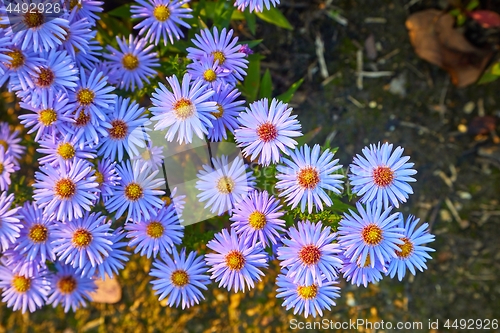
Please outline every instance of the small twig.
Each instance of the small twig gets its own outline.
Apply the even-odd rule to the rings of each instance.
[[[356,106],[359,108],[365,108],[365,105],[360,102],[350,95],[346,98],[350,101]]]
[[[449,198],[446,198],[445,201],[446,204],[451,213],[460,226],[464,225],[464,221],[461,218],[458,212],[453,204]]]
[[[387,21],[387,19],[383,17],[368,17],[363,21],[366,23],[370,23],[385,24]]]
[[[363,74],[362,76],[363,68],[363,53],[361,49],[358,49],[358,50],[356,54],[357,72],[356,70],[357,76],[357,88],[360,90],[364,89],[363,88]]]
[[[385,71],[371,72],[362,71],[357,75],[360,75],[367,78],[377,78],[386,76],[390,76],[394,75],[394,72],[389,71]]]
[[[478,116],[480,117],[484,117],[485,115],[484,101],[483,98],[480,98],[478,101],[477,105],[478,107]]]
[[[383,64],[389,59],[396,55],[400,52],[400,49],[396,49],[381,57],[377,60],[377,63],[382,64]]]
[[[319,32],[316,36],[315,42],[316,50],[316,56],[317,54],[320,69],[320,73],[324,80],[325,79],[329,77],[329,75],[324,56],[324,44],[321,38],[321,34],[320,36]]]

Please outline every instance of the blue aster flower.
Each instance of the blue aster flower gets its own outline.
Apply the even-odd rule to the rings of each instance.
[[[155,208],[159,209],[163,206],[163,202],[159,197],[165,194],[164,190],[159,190],[165,183],[164,179],[155,178],[160,170],[152,171],[147,164],[143,164],[138,161],[132,162],[132,165],[129,160],[117,165],[117,172],[120,179],[117,185],[111,187],[114,193],[105,203],[106,209],[111,213],[116,212],[115,216],[118,220],[128,209],[127,220],[131,218],[135,221],[139,221],[143,215],[148,220],[151,216],[150,212]]]
[[[9,187],[11,183],[10,175],[19,169],[14,160],[13,156],[5,152],[4,147],[0,145],[0,191],[6,191]]]
[[[20,45],[23,50],[31,49],[35,51],[48,51],[57,48],[58,45],[61,45],[69,29],[69,21],[54,11],[29,11],[14,15],[9,15],[10,27],[5,34],[12,37],[12,42]],[[30,7],[32,0],[22,0],[15,2],[22,7]],[[54,4],[52,0],[40,0],[36,3],[41,3],[47,7]]]
[[[86,53],[82,52],[78,49],[75,50],[75,55],[74,60],[77,67],[84,67],[90,70],[96,69],[97,72],[103,72],[104,76],[109,76],[107,71],[103,70],[102,66],[99,66],[101,63],[99,59],[102,55],[103,48],[97,40],[88,40],[88,49]]]
[[[17,45],[8,42],[4,51],[0,51],[0,55],[8,56],[9,60],[0,62],[0,70],[4,70],[5,74],[0,76],[0,87],[8,81],[10,90],[15,89],[15,85],[10,82],[12,82],[19,86],[17,89],[26,90],[29,88],[34,88],[35,84],[33,78],[37,76],[36,73],[37,69],[45,62],[45,59],[41,58],[38,54],[30,50],[23,50]]]
[[[97,199],[98,186],[92,165],[86,160],[76,159],[72,162],[60,165],[57,169],[50,165],[46,165],[40,168],[40,171],[35,173],[36,183],[32,186],[35,188],[33,197],[37,203],[38,207],[44,209],[44,214],[48,215],[55,214],[55,218],[60,221],[71,221],[75,219],[83,217],[83,211],[90,211],[93,204]]]
[[[0,75],[6,74],[5,73],[5,68],[2,63],[9,63],[14,60],[13,59],[7,52],[10,50],[5,47],[9,44],[10,44],[11,40],[9,37],[1,36],[0,34]]]
[[[140,253],[140,255],[150,258],[151,256],[156,257],[158,253],[165,256],[167,252],[172,254],[172,249],[182,241],[184,226],[181,225],[175,209],[173,205],[164,206],[158,210],[152,210],[150,218],[141,218],[125,225],[127,232],[127,238],[131,238],[128,245],[131,247],[135,246],[135,253]]]
[[[71,308],[74,312],[80,307],[84,307],[86,304],[86,300],[90,300],[90,294],[98,289],[93,279],[79,274],[76,268],[57,262],[55,266],[57,273],[53,274],[50,279],[51,285],[51,290],[46,304],[51,304],[54,308],[60,303],[63,307],[65,312],[68,312]]]
[[[196,187],[200,192],[197,196],[200,202],[206,202],[205,208],[210,207],[210,211],[215,214],[221,215],[225,212],[230,210],[247,197],[248,193],[255,185],[255,177],[252,176],[252,171],[248,172],[242,158],[238,156],[229,163],[227,156],[223,155],[219,158],[212,158],[213,167],[209,165],[203,165],[203,170],[199,170]]]
[[[294,149],[298,143],[292,138],[301,136],[301,126],[295,115],[291,115],[292,109],[285,104],[273,98],[270,107],[267,97],[251,104],[246,110],[246,112],[240,114],[238,120],[241,125],[234,132],[236,141],[239,147],[244,147],[243,152],[244,156],[249,156],[253,160],[259,156],[258,163],[266,166],[272,163],[278,163],[283,153],[288,155],[289,149]]]
[[[96,182],[99,184],[98,189],[99,191],[98,195],[106,202],[108,198],[114,195],[112,188],[117,185],[120,178],[117,173],[116,167],[116,163],[108,159],[104,159],[99,161],[98,160],[96,171],[95,170]]]
[[[67,18],[69,22],[69,28],[66,35],[64,38],[62,43],[59,47],[59,49],[63,49],[67,51],[70,56],[75,60],[77,52],[86,53],[90,51],[89,45],[89,41],[95,38],[97,31],[95,30],[91,30],[91,24],[87,18],[75,19],[76,11],[72,11]]]
[[[87,146],[91,148],[95,147],[105,138],[109,135],[108,131],[112,126],[110,122],[109,117],[105,115],[106,119],[104,120],[96,119],[98,120],[93,120],[92,116],[89,110],[81,109],[77,109],[69,113],[69,115],[72,119],[69,125],[74,133],[74,137],[78,139],[78,144],[80,147]]]
[[[178,40],[184,37],[181,26],[189,29],[191,26],[182,20],[192,18],[191,9],[184,6],[191,1],[189,0],[136,0],[137,5],[131,5],[131,12],[132,14],[131,18],[136,19],[142,19],[142,21],[134,26],[134,29],[140,29],[139,34],[151,43],[158,45],[161,37],[166,47],[168,39],[172,45],[175,39]]]
[[[434,241],[434,235],[430,234],[428,229],[429,227],[428,222],[418,226],[420,220],[411,215],[409,215],[405,222],[403,215],[400,213],[398,226],[404,229],[403,236],[401,239],[404,243],[400,245],[398,250],[396,250],[396,257],[391,260],[388,267],[387,273],[392,279],[397,273],[399,282],[405,276],[407,267],[414,276],[416,273],[415,267],[422,272],[427,268],[425,263],[428,259],[433,259],[427,252],[433,252],[435,250],[424,245]]]
[[[332,201],[327,192],[330,191],[338,195],[341,193],[343,175],[336,172],[343,166],[338,164],[338,159],[333,160],[334,154],[327,149],[320,155],[320,145],[314,145],[311,152],[309,145],[305,145],[290,152],[290,159],[284,158],[282,162],[286,165],[278,165],[277,170],[277,176],[278,181],[276,185],[277,189],[281,190],[279,196],[284,197],[289,205],[293,208],[297,207],[300,202],[300,210],[304,212],[307,204],[309,213],[312,213],[314,206],[317,211],[323,210],[323,203],[327,206],[332,206]]]
[[[234,86],[236,85],[236,82],[230,71],[226,70],[218,65],[218,61],[214,61],[213,56],[208,57],[200,60],[195,60],[187,66],[188,72],[192,77],[194,81],[198,80],[202,81],[204,85],[208,87],[213,88],[218,85],[223,84],[228,84]]]
[[[108,136],[102,139],[99,148],[99,155],[114,160],[118,157],[118,161],[122,161],[124,156],[124,150],[132,157],[140,154],[137,148],[145,148],[147,139],[149,141],[149,135],[147,132],[151,130],[146,126],[151,124],[147,116],[143,107],[139,107],[139,104],[129,98],[125,99],[121,97],[116,99],[116,103],[113,111],[108,113],[108,115],[111,126],[108,130]]]
[[[210,279],[206,274],[207,268],[202,256],[196,256],[196,252],[190,252],[186,258],[186,249],[182,248],[180,255],[174,247],[173,254],[173,259],[169,255],[161,257],[163,261],[157,259],[153,261],[153,267],[150,272],[150,275],[158,279],[151,281],[156,295],[160,295],[159,298],[160,301],[168,296],[168,301],[166,305],[178,307],[182,302],[182,309],[188,308],[200,302],[204,297],[200,289],[207,290],[206,285],[210,284]]]
[[[31,113],[25,114],[19,116],[20,121],[26,128],[30,128],[28,135],[36,131],[35,141],[39,141],[43,137],[49,135],[68,134],[72,134],[73,130],[68,123],[71,122],[71,117],[67,115],[74,109],[74,105],[70,103],[68,96],[64,93],[60,93],[56,95],[50,95],[46,103],[43,103],[37,107],[34,107],[30,104],[21,102],[20,106],[24,109],[31,111]]]
[[[0,286],[3,287],[2,301],[7,303],[7,307],[11,307],[14,311],[21,310],[23,314],[28,310],[32,313],[44,305],[50,288],[47,280],[45,271],[38,271],[32,276],[23,275],[14,273],[7,267],[3,265],[0,265]]]
[[[151,146],[151,141],[148,141],[147,146],[139,155],[133,156],[132,160],[139,160],[143,163],[147,164],[152,170],[157,170],[161,168],[163,164],[165,157],[163,151],[163,147],[159,146]]]
[[[119,274],[119,271],[124,268],[124,263],[129,260],[130,253],[124,249],[127,245],[127,243],[121,240],[125,237],[125,233],[122,228],[118,228],[105,236],[112,242],[111,248],[108,252],[107,256],[103,257],[102,263],[92,266],[91,262],[89,261],[84,262],[84,267],[78,269],[82,276],[91,277],[97,277],[104,281],[107,275],[110,279]]]
[[[107,256],[110,251],[112,251],[110,236],[112,232],[110,225],[107,221],[105,216],[103,216],[99,213],[93,213],[85,212],[83,217],[66,223],[58,223],[53,232],[55,240],[52,244],[59,261],[69,264],[76,268],[83,268],[88,261],[93,267],[103,262],[103,258]]]
[[[288,310],[294,308],[293,315],[300,314],[306,318],[311,314],[315,319],[317,315],[323,316],[323,310],[327,309],[331,311],[331,306],[335,306],[336,304],[334,300],[340,296],[339,294],[340,288],[334,285],[339,283],[335,280],[329,281],[324,278],[321,284],[308,284],[306,285],[294,282],[294,279],[289,276],[289,271],[284,270],[283,274],[278,274],[276,285],[278,286],[276,298],[284,298],[283,306]]]
[[[52,242],[56,239],[53,233],[55,226],[54,220],[43,214],[43,211],[34,203],[27,202],[23,205],[22,212],[23,227],[21,230],[17,245],[15,249],[21,253],[19,254],[26,254],[27,259],[31,261],[44,262],[48,259],[54,261],[56,257],[53,251],[53,246]]]
[[[17,248],[19,244],[18,239],[10,248],[2,253],[2,261],[7,268],[8,266],[12,273],[26,276],[30,277],[35,275],[41,270],[46,270],[46,263],[41,261],[41,257],[36,257],[31,261],[26,253],[21,254]]]
[[[4,148],[6,153],[12,155],[17,161],[24,155],[26,148],[20,144],[21,140],[19,130],[10,131],[9,124],[5,122],[0,122],[0,145]]]
[[[231,28],[228,32],[225,28],[221,30],[220,35],[217,27],[213,27],[213,33],[208,29],[202,30],[200,35],[197,34],[192,41],[196,47],[191,47],[187,48],[188,54],[186,58],[200,61],[205,58],[212,56],[214,61],[218,61],[218,65],[228,71],[238,80],[242,80],[246,73],[245,69],[247,68],[248,61],[246,58],[246,54],[239,52],[241,45],[237,45],[238,37],[232,38],[234,32]]]
[[[47,155],[39,158],[38,162],[42,165],[49,164],[55,167],[72,162],[76,159],[93,159],[96,157],[94,149],[84,146],[85,147],[78,146],[78,138],[70,134],[63,135],[65,136],[54,135],[47,136],[39,141],[40,146],[37,150],[37,152]]]
[[[192,83],[190,74],[185,74],[182,81],[182,86],[179,85],[179,81],[175,75],[167,78],[167,81],[174,92],[170,92],[161,82],[159,87],[152,95],[152,100],[153,107],[149,108],[153,114],[152,121],[158,121],[155,125],[155,130],[162,130],[167,129],[165,137],[168,141],[172,142],[177,134],[177,140],[181,145],[184,141],[191,144],[193,137],[193,131],[200,139],[204,139],[204,135],[208,134],[208,128],[212,127],[212,120],[216,120],[213,114],[217,112],[216,102],[208,100],[214,94],[214,90],[207,90],[201,81]]]
[[[278,258],[282,267],[288,269],[287,275],[292,278],[294,283],[299,283],[303,285],[317,284],[321,286],[323,280],[334,281],[338,275],[338,271],[341,267],[342,263],[338,255],[342,250],[338,243],[332,243],[336,240],[337,234],[332,233],[330,227],[323,228],[322,222],[312,223],[309,221],[298,222],[297,227],[292,226],[288,231],[288,238],[282,239],[284,245],[278,248]]]
[[[254,246],[259,240],[265,247],[271,244],[276,244],[280,237],[280,232],[284,232],[285,221],[279,218],[285,215],[281,208],[280,202],[272,196],[266,191],[261,192],[257,191],[253,191],[241,202],[232,210],[232,215],[230,220],[234,222],[230,225],[234,228],[241,239],[248,239]]]
[[[363,203],[372,202],[383,203],[385,207],[392,206],[399,207],[399,202],[404,203],[413,192],[411,186],[407,183],[417,181],[412,176],[418,172],[412,168],[415,163],[407,163],[410,157],[406,156],[402,157],[403,148],[397,147],[392,153],[393,144],[384,143],[382,146],[379,142],[377,146],[373,144],[369,147],[365,147],[362,151],[364,156],[357,155],[350,166],[351,173],[349,179],[352,186],[352,192],[360,196]]]
[[[12,204],[14,200],[14,196],[15,195],[11,194],[7,196],[7,192],[1,192],[0,197],[0,248],[2,252],[6,251],[12,245],[16,242],[16,240],[20,235],[20,231],[23,227],[20,221],[21,216],[18,213],[19,208],[15,208],[11,209]]]
[[[243,240],[238,239],[235,229],[231,229],[230,233],[224,228],[222,232],[215,234],[214,239],[208,242],[207,247],[217,253],[210,253],[205,255],[205,259],[210,268],[208,272],[212,273],[211,277],[215,282],[219,282],[219,287],[226,288],[230,291],[238,292],[240,289],[244,292],[246,288],[251,289],[255,286],[254,281],[259,281],[264,274],[259,268],[268,268],[267,255],[260,243],[253,245]]]
[[[366,208],[358,201],[356,205],[359,214],[349,209],[349,213],[344,213],[344,218],[340,221],[338,230],[339,236],[339,243],[345,250],[344,254],[353,262],[366,263],[368,259],[371,267],[375,267],[377,261],[384,266],[387,261],[397,257],[396,253],[399,249],[399,245],[403,244],[402,240],[404,229],[398,226],[398,213],[390,214],[393,207],[385,209],[380,205],[367,203]]]
[[[110,80],[113,84],[115,82],[120,89],[131,91],[137,87],[141,90],[144,86],[144,82],[149,83],[149,78],[157,75],[157,72],[152,68],[160,66],[157,53],[152,51],[155,45],[147,45],[146,39],[134,38],[130,35],[128,41],[125,38],[121,39],[118,36],[116,37],[120,51],[108,45],[106,48],[112,54],[103,54],[104,57],[109,60],[110,72]]]
[[[80,67],[80,79],[77,83],[77,87],[75,88],[75,92],[70,94],[71,100],[76,103],[78,109],[85,110],[86,114],[89,115],[93,125],[98,125],[99,121],[106,121],[106,112],[112,108],[116,102],[116,95],[110,93],[116,89],[112,86],[107,85],[107,77],[95,69],[91,72],[88,78],[84,69]]]
[[[371,266],[370,257],[367,257],[367,260],[362,264],[359,259],[352,263],[351,259],[342,255],[341,256],[343,263],[341,271],[343,275],[347,282],[351,281],[350,282],[354,285],[360,286],[362,283],[364,287],[367,287],[368,283],[373,283],[378,281],[383,278],[382,273],[386,273],[387,271],[386,265],[381,264],[379,261],[376,261],[374,267]]]
[[[96,25],[96,21],[100,20],[100,17],[96,14],[103,12],[103,8],[104,2],[102,1],[88,0],[69,0],[69,10],[74,13],[75,11],[74,20],[79,20],[83,18],[87,18],[92,26]]]
[[[73,61],[66,51],[56,51],[53,49],[49,52],[41,53],[41,57],[47,60],[43,66],[38,67],[33,80],[35,84],[34,88],[24,91],[19,88],[13,88],[17,91],[17,95],[22,99],[24,103],[29,103],[36,107],[42,104],[47,105],[50,95],[55,95],[61,90],[66,93],[73,90],[78,85],[74,82],[78,80],[78,72]],[[21,85],[17,81],[14,85]]]
[[[213,128],[209,128],[207,137],[210,141],[215,142],[222,141],[223,139],[227,139],[227,132],[234,133],[234,131],[239,125],[237,118],[240,112],[244,110],[243,106],[244,102],[243,100],[236,100],[241,94],[238,89],[230,85],[224,84],[220,84],[214,87],[215,94],[208,100],[216,102],[217,111],[211,114],[217,119],[213,120],[212,121]]]

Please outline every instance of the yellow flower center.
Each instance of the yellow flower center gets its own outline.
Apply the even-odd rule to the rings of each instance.
[[[225,63],[226,59],[226,58],[223,52],[219,51],[214,51],[210,54],[213,56],[214,60],[214,63],[217,59],[218,61],[218,65],[221,66]]]
[[[126,138],[128,133],[128,125],[122,120],[118,119],[111,121],[112,128],[108,129],[109,134],[112,139],[117,140],[122,140]]]
[[[210,82],[212,82],[216,80],[217,79],[217,75],[213,69],[208,69],[203,73],[203,77],[205,81]]]
[[[6,66],[11,69],[17,69],[24,65],[25,63],[25,57],[21,50],[19,49],[15,49],[6,53],[8,56],[12,58],[12,60]]]
[[[94,174],[94,175],[96,178],[95,182],[96,181],[99,185],[102,185],[104,182],[104,175],[100,172],[96,170]]]
[[[167,6],[168,5],[159,5],[155,7],[153,11],[153,15],[158,21],[163,22],[167,20],[170,16],[171,15],[170,11]]]
[[[143,195],[143,190],[141,186],[139,184],[135,183],[129,183],[125,188],[125,189],[124,193],[126,198],[130,201],[136,201],[140,199]]]
[[[382,234],[382,229],[378,226],[374,224],[369,224],[363,228],[361,234],[362,238],[365,243],[365,244],[373,246],[378,245],[382,240],[383,239]]]
[[[78,6],[79,9],[83,8],[82,7],[82,6],[79,0],[70,0],[70,7],[71,11],[74,7]]]
[[[414,247],[413,243],[406,237],[401,238],[401,240],[405,243],[397,246],[400,248],[400,251],[396,251],[396,255],[401,259],[405,259],[407,258],[413,253]]]
[[[27,277],[19,275],[15,275],[11,283],[15,290],[20,293],[24,293],[28,291],[30,289],[31,285],[31,279]]]
[[[234,188],[235,184],[232,178],[231,178],[227,176],[222,176],[218,181],[216,186],[218,191],[223,194],[228,194],[232,192]]]
[[[132,54],[128,53],[126,54],[125,54],[122,60],[122,63],[125,69],[130,70],[135,70],[139,65],[139,59],[135,56]]]
[[[77,92],[76,97],[77,101],[82,105],[87,106],[91,104],[94,100],[95,96],[95,93],[91,90],[88,88],[82,88]]]
[[[58,117],[58,116],[55,110],[53,109],[46,109],[39,112],[39,120],[43,125],[47,127],[52,125],[53,123],[57,121]]]
[[[58,199],[70,199],[75,194],[76,190],[76,184],[71,180],[67,178],[64,178],[59,180],[55,183],[54,190],[55,194],[60,198]]]
[[[310,299],[314,299],[317,295],[318,289],[316,285],[314,284],[310,286],[298,286],[297,288],[297,292],[300,297],[307,300]]]
[[[79,112],[78,117],[76,120],[75,125],[77,127],[83,127],[87,125],[90,121],[90,115],[87,115],[84,110],[83,110]]]
[[[319,248],[315,245],[311,244],[303,246],[299,251],[298,254],[299,259],[306,265],[312,265],[318,263],[321,257],[321,252]]]
[[[60,278],[58,282],[57,283],[57,287],[61,293],[67,295],[67,294],[71,294],[77,287],[77,283],[76,279],[72,276],[65,276],[61,278]]]
[[[3,174],[5,168],[3,163],[0,162],[0,175]]]
[[[260,230],[264,228],[266,224],[267,223],[265,214],[262,214],[264,213],[257,211],[255,211],[250,214],[249,219],[249,224],[253,229]]]
[[[215,116],[218,119],[222,118],[224,113],[224,109],[221,104],[217,103],[216,106],[217,104],[217,110],[219,111],[215,112],[210,113]]]
[[[45,23],[45,18],[42,12],[33,12],[29,11],[24,14],[24,22],[28,28],[36,28],[40,26]]]
[[[67,160],[73,158],[75,155],[76,151],[74,147],[71,143],[67,142],[60,144],[57,149],[57,152],[63,159]]]
[[[392,184],[392,183],[394,179],[394,171],[391,170],[391,168],[384,166],[378,166],[378,167],[374,169],[372,174],[373,180],[373,181],[377,186],[382,187],[386,187]]]
[[[48,230],[44,225],[40,224],[36,224],[31,227],[28,236],[34,243],[41,243],[45,242],[48,238]]]
[[[177,270],[172,273],[171,278],[172,284],[173,284],[178,287],[182,287],[189,283],[189,276],[185,270]]]
[[[4,149],[4,153],[8,148],[8,143],[4,140],[0,139],[0,147],[1,145]]]
[[[195,108],[191,101],[187,99],[183,98],[182,98],[176,102],[173,107],[174,109],[174,113],[177,118],[181,120],[184,120],[192,116],[195,112]]]
[[[44,88],[50,87],[53,83],[55,79],[55,76],[52,70],[48,68],[41,68],[40,70],[39,68],[38,78],[36,78],[36,84],[41,87]]]
[[[232,270],[240,270],[244,267],[245,263],[245,259],[243,255],[240,251],[235,250],[231,250],[225,257],[226,265]]]
[[[276,139],[278,135],[278,131],[275,125],[271,123],[267,122],[257,127],[257,134],[261,140],[261,141],[266,142],[272,141],[272,140]]]
[[[313,189],[316,187],[320,180],[319,173],[314,167],[309,166],[299,170],[297,177],[298,184],[303,188],[306,189]]]
[[[146,229],[146,232],[148,236],[155,239],[159,238],[162,236],[163,236],[165,229],[163,225],[159,222],[158,221],[154,221],[150,223],[149,223]]]
[[[88,230],[81,228],[75,231],[73,235],[72,241],[75,247],[82,248],[89,246],[93,238],[91,233]]]

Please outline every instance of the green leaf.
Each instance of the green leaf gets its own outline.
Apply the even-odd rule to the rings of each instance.
[[[130,10],[131,6],[131,4],[126,4],[112,10],[108,12],[109,15],[118,17],[130,19],[131,14]]]
[[[491,67],[491,73],[495,75],[500,76],[500,62],[495,64]]]
[[[500,63],[496,63],[487,69],[480,79],[479,78],[478,84],[484,84],[492,82],[500,78]]]
[[[241,45],[244,44],[248,45],[248,47],[252,49],[253,48],[258,45],[264,40],[262,39],[255,39],[257,40],[245,41],[241,41],[237,43]]]
[[[292,85],[286,92],[276,97],[278,99],[285,103],[289,103],[293,96],[297,90],[302,84],[304,80],[303,78],[293,84]]]
[[[260,92],[259,97],[262,98],[266,98],[270,99],[272,96],[272,80],[271,75],[269,69],[266,69],[266,71],[262,78],[260,88]]]
[[[243,84],[244,92],[246,96],[248,102],[254,102],[257,98],[260,86],[260,65],[262,56],[258,54],[253,54],[248,56],[249,63],[247,71],[247,75],[245,79]]]
[[[471,0],[467,6],[466,5],[466,10],[469,11],[470,11],[476,8],[480,5],[480,1],[478,0],[472,0],[472,2]]]
[[[256,34],[256,15],[252,13],[250,13],[248,9],[244,11],[244,16],[247,23],[247,25],[251,33],[254,35]]]
[[[320,126],[310,131],[301,137],[297,138],[296,141],[298,142],[298,146],[301,146],[312,141],[313,138],[321,131],[322,127]]]
[[[275,7],[271,7],[271,9],[263,12],[256,12],[256,15],[262,20],[275,25],[282,28],[290,30],[293,30],[293,26],[292,26],[284,15]]]

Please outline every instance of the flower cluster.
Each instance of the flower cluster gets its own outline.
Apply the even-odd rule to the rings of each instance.
[[[277,281],[277,297],[284,299],[283,306],[306,316],[322,315],[325,309],[330,310],[341,293],[337,284],[341,276],[358,285],[378,281],[383,273],[401,280],[408,269],[415,275],[415,268],[422,271],[432,249],[424,245],[434,240],[425,223],[418,227],[419,220],[391,211],[408,199],[416,172],[401,148],[386,143],[363,148],[364,157],[358,155],[350,166],[349,180],[354,193],[361,197],[354,210],[345,213],[338,226],[319,221],[293,221],[288,214],[293,210],[306,214],[329,212],[344,191],[342,168],[333,150],[299,143],[302,133],[301,124],[289,105],[275,98],[247,102],[241,99],[240,84],[247,76],[249,46],[240,42],[232,29],[206,28],[197,33],[185,50],[189,62],[182,77],[168,75],[165,83],[153,84],[162,65],[160,40],[165,48],[184,37],[183,28],[191,28],[186,21],[192,18],[189,0],[137,0],[130,8],[139,36],[117,36],[114,45],[103,47],[97,39],[96,24],[104,2],[91,0],[69,1],[69,9],[59,18],[47,20],[43,12],[25,13],[21,21],[5,28],[4,8],[0,8],[0,84],[16,95],[23,112],[17,116],[25,132],[36,144],[38,170],[34,173],[33,200],[14,205],[12,178],[21,167],[26,149],[21,143],[21,133],[0,121],[0,286],[3,290],[2,300],[15,310],[32,312],[45,305],[62,306],[66,312],[84,306],[96,289],[96,280],[117,275],[129,259],[127,247],[153,261],[151,272],[153,291],[170,306],[186,308],[199,303],[212,279],[220,287],[236,292],[253,289],[276,257],[281,268]],[[213,214],[232,222],[229,228],[218,230],[206,246],[211,251],[203,256],[182,246],[184,235],[183,211],[186,197],[168,186],[164,162],[167,152],[152,143],[159,133],[168,143],[189,145],[201,140],[209,142],[230,141],[243,150],[238,156],[209,154],[208,162],[197,170],[197,178],[193,185],[197,201]],[[234,4],[239,10],[262,11],[278,4],[279,0],[237,0]],[[273,184],[276,194],[260,188],[254,169],[275,171]],[[151,105],[147,110],[137,91],[150,89]]]

